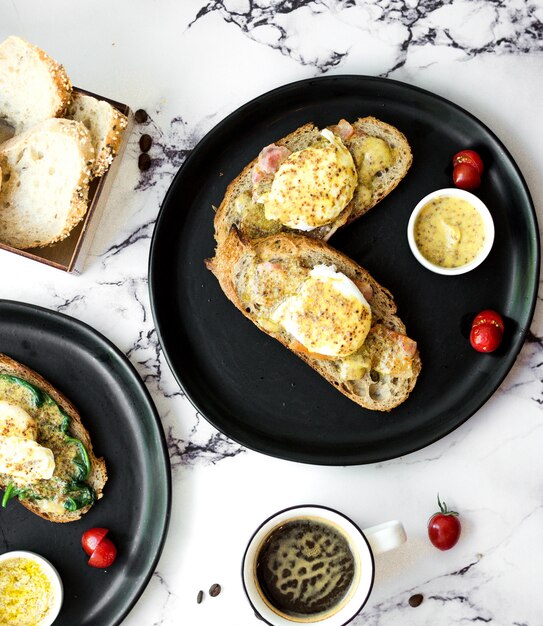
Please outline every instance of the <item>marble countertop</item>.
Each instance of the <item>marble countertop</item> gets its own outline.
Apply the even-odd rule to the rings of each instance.
[[[122,624],[129,626],[247,626],[258,623],[245,599],[239,575],[241,553],[253,529],[273,511],[309,500],[339,509],[366,527],[393,517],[403,520],[409,541],[397,551],[378,556],[375,588],[363,613],[353,621],[354,626],[447,625],[481,622],[504,626],[537,626],[543,623],[543,597],[540,590],[543,555],[543,384],[543,320],[539,306],[517,363],[492,398],[465,424],[430,447],[391,461],[359,467],[319,467],[282,461],[245,449],[212,428],[181,393],[162,355],[150,309],[147,278],[148,253],[154,225],[164,194],[181,163],[207,131],[241,104],[271,89],[296,80],[326,74],[361,74],[393,78],[434,92],[467,109],[491,128],[505,144],[525,175],[540,221],[543,210],[543,126],[540,121],[543,106],[543,2],[539,0],[370,0],[365,2],[354,0],[126,0],[71,4],[55,0],[44,3],[3,0],[0,38],[17,33],[64,63],[74,84],[145,110],[151,115],[145,130],[154,138],[151,169],[142,173],[137,167],[139,128],[134,129],[101,225],[81,275],[68,275],[0,250],[2,273],[0,297],[33,303],[68,314],[97,328],[124,352],[148,386],[160,414],[168,442],[173,476],[173,502],[169,534],[158,566],[140,600]],[[437,490],[462,513],[463,535],[455,549],[442,553],[428,544],[425,522],[434,511]],[[416,609],[406,602],[413,593],[422,593],[425,601]],[[212,583],[221,583],[222,593],[213,599],[207,592]],[[195,602],[199,589],[206,591],[202,604]]]

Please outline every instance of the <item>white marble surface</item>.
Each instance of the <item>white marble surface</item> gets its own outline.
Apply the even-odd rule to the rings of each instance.
[[[520,358],[498,391],[473,418],[441,441],[403,458],[370,466],[323,468],[280,461],[244,449],[211,428],[180,393],[157,344],[147,289],[147,261],[153,227],[162,199],[175,172],[199,139],[227,114],[252,97],[293,80],[333,73],[356,73],[395,78],[432,91],[463,106],[484,121],[506,144],[524,173],[541,222],[543,210],[543,89],[543,0],[372,0],[365,2],[354,0],[126,0],[65,3],[61,1],[0,0],[0,39],[15,33],[37,44],[65,64],[74,84],[148,111],[152,119],[146,128],[155,140],[152,169],[142,175],[137,168],[139,128],[134,131],[103,221],[82,275],[72,277],[2,251],[0,297],[34,303],[66,313],[95,326],[125,352],[148,386],[160,413],[168,439],[173,473],[173,505],[169,536],[156,571],[142,597],[125,621],[126,626],[159,625],[244,626],[258,623],[245,601],[239,577],[241,552],[252,529],[272,511],[303,501],[319,502],[340,509],[365,526],[398,516],[404,523],[410,540],[398,552],[378,557],[376,585],[363,614],[354,621],[355,626],[459,625],[474,622],[508,626],[543,625],[543,596],[540,589],[543,572],[543,387],[540,367],[543,361],[543,321],[539,307]],[[426,522],[433,509],[438,489],[462,512],[463,532],[459,545],[445,554],[434,549],[426,539]],[[195,595],[217,581],[222,585],[222,593],[197,605]],[[419,591],[425,600],[416,610],[406,600]]]

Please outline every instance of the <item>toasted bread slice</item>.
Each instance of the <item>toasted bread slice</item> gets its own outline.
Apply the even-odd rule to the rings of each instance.
[[[9,124],[19,133],[44,120],[62,115],[70,99],[72,86],[64,68],[39,48],[15,36],[10,36],[0,44],[0,119],[4,119]]]
[[[396,128],[373,117],[360,118],[351,125],[352,135],[343,141],[353,157],[358,170],[359,184],[351,201],[331,223],[303,233],[315,239],[328,240],[338,228],[362,215],[390,193],[405,176],[412,162],[411,149],[405,136]],[[216,242],[220,243],[226,239],[232,226],[236,226],[242,235],[249,239],[263,237],[280,232],[300,232],[284,226],[279,221],[265,219],[263,206],[253,200],[253,170],[258,161],[258,156],[231,182],[220,205],[217,210],[214,221]],[[292,152],[300,151],[313,145],[322,139],[319,129],[313,123],[308,123],[274,144],[278,146],[284,146]],[[368,147],[367,138],[374,138],[385,143]],[[329,127],[339,134],[336,126]]]
[[[405,326],[396,314],[396,305],[390,292],[375,281],[368,272],[344,255],[323,242],[294,233],[282,233],[251,241],[243,239],[235,227],[217,247],[215,257],[206,261],[206,265],[216,276],[225,294],[243,314],[262,330],[293,351],[345,395],[358,404],[371,410],[388,411],[405,401],[414,387],[421,368],[421,362],[415,344],[405,336]],[[289,296],[295,293],[315,265],[333,266],[368,294],[372,317],[372,330],[361,349],[364,365],[361,369],[358,357],[332,358],[309,353],[281,326],[271,322],[272,313]],[[372,364],[377,353],[394,358],[404,356],[400,345],[403,340],[412,344],[413,350],[408,359],[408,366],[402,371],[378,372]],[[255,279],[255,268],[263,263],[270,263],[274,273],[267,284],[262,278]],[[394,338],[393,343],[387,343],[387,333]],[[351,374],[354,367],[356,374]]]
[[[84,123],[90,133],[95,153],[95,157],[92,172],[94,177],[102,176],[108,169],[119,150],[122,140],[122,134],[127,125],[127,118],[108,102],[75,91],[72,100],[64,117]]]
[[[0,375],[6,375],[18,377],[48,395],[70,418],[69,436],[79,440],[84,445],[90,461],[91,471],[85,482],[93,489],[96,500],[102,498],[104,486],[107,480],[107,473],[105,460],[95,456],[89,434],[82,422],[78,411],[68,399],[40,375],[31,369],[3,354],[0,354]],[[32,512],[49,521],[63,523],[77,520],[90,509],[91,505],[87,505],[74,511],[65,510],[61,513],[49,510],[46,504],[48,500],[34,500],[23,498],[19,502]],[[7,486],[5,475],[0,474],[0,488],[5,490]]]
[[[351,137],[345,140],[345,144],[353,156],[359,171],[359,188],[352,200],[352,205],[347,222],[349,223],[361,216],[392,192],[406,175],[412,163],[412,154],[410,146],[404,134],[393,126],[370,116],[358,119],[352,126],[355,132]],[[384,141],[388,147],[390,154],[390,161],[381,162],[382,168],[379,167],[378,154],[373,155],[364,149],[364,143],[369,137]],[[365,184],[363,166],[364,160],[371,161],[372,157],[377,157],[377,163],[373,163],[374,167],[369,169],[374,174],[370,176],[369,184]]]
[[[88,189],[94,153],[89,132],[81,122],[55,118],[43,122],[0,145],[0,166],[3,172],[3,184],[0,193],[0,241],[17,248],[30,248],[48,245],[65,238],[86,213],[88,200]]]

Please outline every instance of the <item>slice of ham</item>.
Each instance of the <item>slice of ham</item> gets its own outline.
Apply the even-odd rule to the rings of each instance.
[[[353,281],[360,291],[368,303],[370,302],[373,297],[374,292],[372,286],[368,282],[361,280],[355,280]]]
[[[382,334],[388,337],[392,344],[396,345],[401,352],[409,359],[413,358],[417,349],[417,343],[405,335],[397,332],[391,329],[389,329],[381,325],[378,325]]]
[[[276,173],[282,163],[287,159],[291,152],[286,146],[278,146],[273,143],[263,148],[258,157],[257,162],[253,168],[252,177],[253,183],[258,183],[267,176]]]
[[[333,133],[340,137],[341,141],[346,141],[352,137],[355,131],[353,127],[349,122],[342,118],[338,123],[338,124],[330,127]]]

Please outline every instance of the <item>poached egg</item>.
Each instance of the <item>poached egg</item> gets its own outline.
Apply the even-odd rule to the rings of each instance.
[[[355,283],[344,274],[336,271],[335,266],[317,265],[310,272],[308,278],[304,281],[296,294],[283,301],[272,314],[272,320],[280,325],[311,353],[332,357],[344,357],[356,352],[362,345],[370,330],[371,324],[371,307]]]
[[[37,434],[37,426],[35,421],[23,408],[1,400],[0,405],[0,473],[8,474],[15,479],[27,483],[31,483],[41,479],[48,479],[52,477],[55,469],[55,462],[53,453],[50,449],[40,445],[36,440]]]
[[[256,201],[263,203],[265,216],[267,220],[277,220],[287,227],[305,231],[309,231],[332,222],[343,210],[352,199],[358,183],[357,170],[351,154],[338,136],[328,129],[320,131],[325,141],[319,142],[315,145],[290,154],[276,172],[270,190],[259,197]]]

